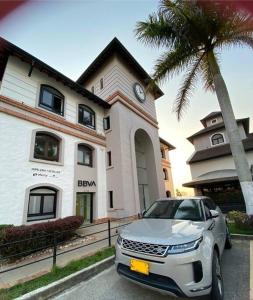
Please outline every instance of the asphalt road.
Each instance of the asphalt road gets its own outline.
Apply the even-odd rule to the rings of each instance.
[[[128,300],[132,299],[137,300],[171,300],[176,299],[171,297],[163,295],[141,287],[118,276],[113,265],[113,267],[99,274],[95,277],[86,282],[81,283],[52,299],[55,300],[83,300]],[[225,289],[225,300],[249,300],[249,278],[250,274],[249,241],[240,241],[236,240],[231,250],[225,250],[222,259],[222,267]]]

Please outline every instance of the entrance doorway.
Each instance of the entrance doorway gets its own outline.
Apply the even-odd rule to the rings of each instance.
[[[92,223],[93,221],[93,193],[77,193],[76,200],[76,215],[79,216],[83,216],[84,218],[84,223]]]
[[[139,199],[140,211],[148,209],[151,204],[155,201],[159,193],[158,192],[157,179],[155,161],[153,145],[149,136],[144,130],[138,129],[135,134],[135,149],[136,159],[137,175],[139,194]]]

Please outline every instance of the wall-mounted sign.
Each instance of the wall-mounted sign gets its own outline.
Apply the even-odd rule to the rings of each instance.
[[[95,181],[88,181],[78,180],[78,187],[89,187],[96,186],[96,185]]]
[[[59,176],[61,173],[61,171],[60,170],[56,170],[40,168],[35,168],[35,167],[31,169],[32,171],[32,176],[35,177],[53,178],[59,178]]]

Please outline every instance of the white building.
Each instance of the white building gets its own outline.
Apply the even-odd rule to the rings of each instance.
[[[38,59],[4,39],[0,39],[0,142],[0,224],[25,224],[74,215],[84,215],[86,221],[90,222],[109,217],[119,217],[136,215],[156,199],[165,195],[165,191],[161,163],[161,156],[155,102],[164,93],[157,87],[152,93],[145,90],[150,77],[119,41],[115,38],[101,53],[86,70],[76,82],[73,81]]]
[[[184,184],[185,187],[191,187],[195,189],[195,194],[200,195],[206,195],[210,196],[220,204],[225,210],[238,209],[245,209],[242,195],[232,155],[226,130],[224,124],[221,112],[212,112],[200,121],[204,127],[204,128],[187,138],[194,145],[195,150],[187,162],[190,166],[192,181]],[[238,119],[237,122],[249,165],[253,174],[253,133],[249,133],[249,118],[242,119]]]

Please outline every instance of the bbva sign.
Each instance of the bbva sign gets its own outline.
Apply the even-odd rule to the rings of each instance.
[[[78,180],[78,187],[89,187],[96,186],[96,185],[95,181],[88,181]]]

